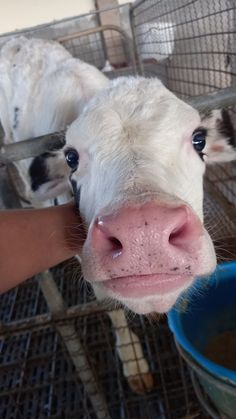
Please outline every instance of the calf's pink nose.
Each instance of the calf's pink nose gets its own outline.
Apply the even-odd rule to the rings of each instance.
[[[160,269],[160,263],[161,259],[165,271],[181,264],[187,264],[196,250],[196,243],[200,235],[200,228],[199,223],[194,215],[188,207],[183,205],[174,208],[169,206],[160,205],[150,202],[141,206],[129,206],[121,208],[113,214],[98,217],[94,222],[90,231],[90,243],[93,253],[98,261],[102,264],[107,272],[112,272],[113,276],[140,274],[148,274]]]

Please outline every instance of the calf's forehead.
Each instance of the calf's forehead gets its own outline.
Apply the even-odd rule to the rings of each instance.
[[[149,141],[156,141],[156,145],[164,143],[170,137],[173,143],[178,143],[186,136],[190,136],[193,131],[200,123],[200,117],[197,111],[179,99],[163,86],[160,81],[155,79],[133,78],[125,79],[121,78],[112,82],[89,102],[80,116],[71,126],[67,134],[67,144],[79,149],[81,147],[86,149],[91,152],[113,152],[117,152],[118,147],[122,152],[122,147],[127,149],[128,146],[137,147],[141,146]]]

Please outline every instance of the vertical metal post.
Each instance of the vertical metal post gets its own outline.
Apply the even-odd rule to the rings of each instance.
[[[4,131],[0,120],[0,148],[3,144],[4,138]]]
[[[104,37],[104,32],[102,31],[101,30],[100,34],[102,46],[104,57],[106,62],[108,59],[108,57],[106,45]],[[102,26],[101,22],[100,13],[98,13],[94,16],[96,16],[97,24],[98,26]],[[99,12],[99,9],[97,0],[95,0],[95,6],[97,11]]]
[[[139,74],[144,76],[145,75],[144,68],[142,61],[138,52],[137,44],[136,40],[136,36],[134,26],[134,14],[132,4],[130,7],[130,14],[129,12],[130,18],[130,23],[132,34],[133,41],[133,45],[134,53],[133,51],[135,65],[135,69],[137,72]]]

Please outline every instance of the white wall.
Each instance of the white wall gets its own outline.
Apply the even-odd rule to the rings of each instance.
[[[94,10],[94,0],[0,0],[0,34],[37,25],[50,22],[54,20],[59,20],[64,18],[82,14]],[[126,3],[129,0],[119,0],[120,4]]]

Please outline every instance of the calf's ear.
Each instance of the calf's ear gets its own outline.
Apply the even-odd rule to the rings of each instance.
[[[56,152],[47,152],[33,159],[29,167],[29,173],[30,184],[32,192],[38,199],[43,201],[49,199],[55,198],[59,195],[64,193],[70,191],[69,183],[68,181],[70,172],[66,163],[63,151],[58,151]]]
[[[234,129],[228,111],[224,109],[220,110],[215,110],[204,113],[201,114],[202,126],[207,129],[207,134],[206,145],[204,149],[204,153],[205,155],[204,159],[207,164],[211,164],[236,160],[236,143]]]

